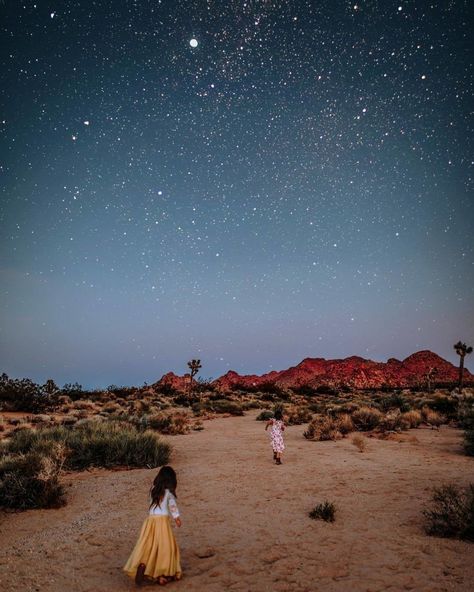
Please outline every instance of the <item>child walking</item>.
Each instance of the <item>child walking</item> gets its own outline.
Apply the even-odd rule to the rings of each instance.
[[[135,578],[136,585],[142,585],[146,577],[155,581],[164,586],[168,581],[181,579],[180,553],[170,523],[170,516],[174,519],[177,526],[181,526],[180,514],[176,502],[176,494],[177,480],[175,471],[169,466],[163,466],[155,478],[150,492],[151,502],[149,510],[149,516],[145,519],[137,542],[126,564],[123,569],[130,577]]]
[[[285,429],[285,425],[283,419],[283,413],[280,408],[276,408],[274,412],[274,417],[266,422],[265,431],[267,431],[268,427],[271,427],[270,433],[273,452],[273,457],[277,465],[281,465],[281,455],[285,448],[283,437],[283,432]]]

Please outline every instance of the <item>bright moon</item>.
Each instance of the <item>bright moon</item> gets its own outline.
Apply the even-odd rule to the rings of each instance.
[[[193,38],[192,38],[189,43],[190,43],[190,46],[194,48],[198,46],[198,43],[197,39]]]

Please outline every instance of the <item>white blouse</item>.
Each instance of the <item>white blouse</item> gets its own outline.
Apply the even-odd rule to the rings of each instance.
[[[166,516],[171,516],[175,519],[180,516],[179,510],[174,495],[166,488],[165,494],[160,504],[156,504],[151,507],[149,511],[149,515]]]

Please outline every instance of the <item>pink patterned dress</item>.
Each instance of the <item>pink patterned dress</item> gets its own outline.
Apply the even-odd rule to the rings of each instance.
[[[285,448],[283,437],[284,423],[282,420],[277,420],[273,419],[271,423],[270,434],[271,442],[273,451],[278,453],[282,453]]]

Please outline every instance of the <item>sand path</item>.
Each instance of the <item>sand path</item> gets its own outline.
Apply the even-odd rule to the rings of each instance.
[[[286,434],[287,450],[282,467],[272,464],[270,446],[261,422],[255,422],[255,412],[240,418],[223,418],[205,422],[205,431],[169,438],[174,448],[172,463],[179,475],[178,495],[184,526],[177,532],[185,577],[181,582],[169,584],[166,589],[184,592],[260,591],[325,592],[363,592],[417,590],[416,592],[471,591],[474,580],[473,544],[425,536],[422,527],[421,512],[433,486],[452,481],[464,484],[474,480],[474,460],[461,454],[461,432],[450,428],[410,431],[402,442],[369,440],[367,452],[360,454],[348,439],[337,442],[311,443],[302,438],[303,426],[288,427]],[[66,592],[117,592],[136,589],[120,570],[133,546],[147,508],[147,492],[157,470],[110,471],[96,470],[64,477],[68,488],[68,505],[62,509],[0,515],[0,589],[6,592]],[[329,499],[339,507],[335,524],[309,520],[308,513],[316,503]],[[198,558],[210,547],[216,552],[212,557]]]

